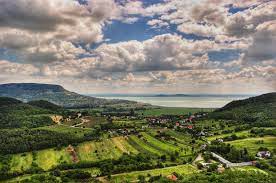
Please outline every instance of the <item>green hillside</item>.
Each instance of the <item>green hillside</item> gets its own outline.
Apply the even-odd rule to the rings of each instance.
[[[0,97],[0,107],[12,105],[18,104],[22,103],[22,102],[16,99],[7,97]]]
[[[47,101],[41,100],[37,101],[32,101],[28,102],[29,105],[37,107],[44,109],[52,110],[53,111],[57,111],[62,109],[63,108],[59,106]]]
[[[217,110],[211,114],[210,115],[211,118],[222,119],[226,119],[237,120],[247,122],[256,122],[266,120],[275,120],[276,118],[276,93],[274,92],[275,93],[270,93],[262,95],[256,97],[252,97],[244,100],[233,101],[221,108]]]
[[[49,115],[49,114],[53,114],[57,113],[59,108],[53,104],[46,102],[39,101],[31,103],[31,105],[27,104],[15,99],[2,97],[0,99],[0,128],[17,128],[26,127],[31,128],[49,125],[53,124],[53,122]]]

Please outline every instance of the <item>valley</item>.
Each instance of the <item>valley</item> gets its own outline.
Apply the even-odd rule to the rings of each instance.
[[[221,181],[233,181],[233,174],[243,180],[249,177],[262,181],[271,182],[275,181],[276,160],[274,155],[276,151],[276,135],[275,102],[276,94],[272,93],[235,105],[231,108],[213,109],[179,108],[170,108],[153,106],[144,108],[123,108],[103,107],[72,109],[67,109],[42,100],[25,103],[11,98],[0,98],[1,125],[0,136],[0,182],[198,182],[211,181],[213,177]],[[229,167],[213,155],[215,153],[232,163],[236,163],[239,167]]]

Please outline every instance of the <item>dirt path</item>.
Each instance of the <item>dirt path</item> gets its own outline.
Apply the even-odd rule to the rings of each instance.
[[[204,160],[201,153],[199,154],[198,155],[194,161],[193,161],[192,165],[196,166],[196,162],[203,160]]]
[[[77,153],[72,145],[69,145],[67,148],[67,152],[69,152],[70,156],[71,154],[72,160],[74,163],[78,163],[79,161],[79,157],[78,159]]]
[[[81,118],[81,123],[79,123],[75,125],[72,126],[70,126],[75,128],[82,125],[85,123],[89,122],[89,120]]]

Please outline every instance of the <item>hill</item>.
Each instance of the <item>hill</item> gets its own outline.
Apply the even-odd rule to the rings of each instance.
[[[223,107],[219,109],[218,109],[210,115],[212,117],[224,119],[228,119],[241,120],[247,122],[253,122],[258,121],[262,119],[271,119],[275,120],[276,118],[276,92],[272,93],[264,94],[262,95],[248,98],[248,99],[233,101],[229,103]]]
[[[0,97],[0,107],[11,105],[19,104],[22,103],[22,102],[16,99],[7,97]]]
[[[47,101],[41,100],[37,101],[31,101],[26,104],[28,104],[32,106],[38,107],[44,109],[52,110],[53,111],[57,111],[62,109],[63,108],[59,106]]]
[[[38,101],[30,102],[30,104],[24,103],[18,100],[11,98],[4,97],[0,97],[0,128],[19,128],[24,127],[33,128],[37,127],[50,125],[54,123],[53,122],[49,115],[50,114],[55,114],[59,112],[62,108],[51,103],[43,101]]]
[[[10,97],[18,99],[27,102],[35,100],[43,100],[48,101],[57,105],[62,106],[68,108],[77,108],[94,107],[119,105],[120,106],[135,105],[138,103],[124,100],[111,100],[103,99],[87,96],[82,95],[66,90],[62,86],[49,84],[25,83],[12,83],[10,84],[4,84],[0,85],[0,96],[6,97]]]

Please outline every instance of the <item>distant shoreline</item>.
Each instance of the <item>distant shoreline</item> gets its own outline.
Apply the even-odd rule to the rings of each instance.
[[[258,95],[256,94],[82,94],[85,95],[95,97],[252,97]]]
[[[222,107],[228,103],[235,100],[239,100],[251,97],[253,95],[204,95],[200,94],[190,95],[178,95],[144,95],[124,95],[126,94],[113,95],[111,94],[105,95],[101,94],[103,95],[88,95],[94,97],[108,99],[118,99],[138,102],[150,104],[154,106],[167,107],[172,107],[193,108],[218,108]]]

